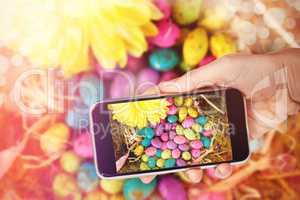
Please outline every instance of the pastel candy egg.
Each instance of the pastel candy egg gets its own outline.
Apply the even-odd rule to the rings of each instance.
[[[174,105],[170,105],[169,107],[168,105],[168,110],[167,114],[170,115],[175,115],[177,112],[177,107]]]
[[[177,122],[178,118],[176,115],[170,115],[167,117],[167,121],[170,123],[174,123]]]
[[[172,150],[172,157],[175,159],[179,158],[181,155],[181,151],[179,149],[176,149]]]
[[[148,138],[144,138],[141,143],[144,147],[146,147],[150,146],[150,145],[152,142],[152,140]]]
[[[203,130],[202,126],[197,123],[194,123],[191,128],[193,128],[191,129],[197,133],[203,132],[201,131]]]
[[[175,67],[180,61],[178,53],[174,50],[169,48],[165,49],[159,49],[155,51],[152,53],[151,54],[149,58],[150,66],[154,69],[158,71],[167,71]]]
[[[101,179],[100,181],[100,185],[103,190],[107,193],[112,195],[120,193],[122,191],[124,182],[123,180],[111,180]]]
[[[125,97],[129,97],[133,95],[134,89],[136,83],[136,79],[134,75],[131,72],[127,71],[122,71],[122,73],[116,73],[113,80],[112,80],[110,88],[110,97],[115,98]],[[120,87],[121,86],[123,87]]]
[[[144,151],[144,147],[142,145],[138,145],[134,150],[134,153],[137,157],[138,156],[142,155]]]
[[[183,135],[184,133],[184,129],[181,125],[177,125],[176,128],[176,133],[179,135]]]
[[[216,61],[216,57],[212,56],[214,55],[210,55],[208,56],[207,56],[201,60],[200,64],[199,62],[199,67],[206,65],[214,61],[215,59]]]
[[[185,64],[189,66],[194,66],[198,65],[201,60],[203,59],[206,54],[208,50],[208,37],[206,32],[205,29],[201,28],[196,28],[196,29],[189,33],[183,45],[183,59]]]
[[[189,149],[189,145],[185,144],[182,144],[177,147],[182,151],[188,151]]]
[[[210,39],[210,46],[212,54],[216,57],[219,58],[225,55],[232,54],[237,52],[237,50],[235,42],[229,35],[222,33],[217,33],[213,35],[212,35]]]
[[[202,152],[198,149],[193,149],[191,152],[191,153],[193,157],[193,158],[197,158],[200,157],[201,153]]]
[[[190,97],[186,97],[188,98],[185,98],[184,102],[184,106],[189,107],[191,107],[193,104],[193,99]]]
[[[194,131],[190,129],[185,129],[184,132],[184,136],[189,140],[195,140],[196,139],[196,135]]]
[[[191,159],[191,155],[190,152],[186,151],[182,153],[182,159],[187,161]]]
[[[86,158],[91,158],[93,157],[93,153],[92,142],[91,138],[88,132],[81,134],[74,139],[73,144],[73,149],[75,153],[81,157]]]
[[[156,159],[153,157],[149,157],[148,162],[147,162],[149,167],[152,168],[154,168],[156,165]]]
[[[164,164],[165,168],[171,168],[175,166],[176,162],[176,160],[172,158],[168,158],[170,159],[165,160]]]
[[[82,109],[77,107],[67,111],[65,121],[68,126],[74,129],[84,129],[88,127],[89,125],[89,113],[88,109]]]
[[[158,83],[159,81],[159,73],[155,70],[152,69],[148,67],[143,69],[138,73],[137,77],[136,88],[136,93],[140,94],[145,92],[148,89],[152,87]]]
[[[161,136],[164,132],[164,125],[162,124],[158,124],[156,128],[155,129],[155,135],[157,136]]]
[[[175,131],[171,131],[170,130],[169,135],[170,140],[173,140],[176,136],[176,132]]]
[[[202,135],[207,137],[211,137],[213,134],[212,130],[206,130],[202,132]]]
[[[149,39],[150,43],[151,43],[159,47],[166,48],[171,47],[175,44],[177,40],[180,36],[180,30],[178,26],[169,19],[167,20],[163,20],[157,23],[157,27],[159,31],[159,32],[156,36]]]
[[[156,166],[160,168],[163,168],[164,166],[164,162],[166,162],[162,159],[158,159],[156,162]]]
[[[173,176],[165,176],[161,178],[159,182],[158,189],[162,197],[162,199],[167,200],[187,200],[187,194],[185,189],[184,186],[181,181]]]
[[[189,117],[188,117],[182,122],[182,126],[185,128],[191,128],[194,123],[195,123],[193,118]]]
[[[172,5],[172,11],[173,17],[176,22],[181,25],[187,25],[192,23],[198,20],[199,16],[200,17],[202,5],[202,0],[188,0],[190,1],[182,0],[175,0]]]
[[[185,137],[180,135],[177,135],[174,139],[174,141],[175,143],[180,145],[181,144],[187,143],[185,142],[187,141]]]
[[[190,146],[194,149],[201,149],[203,146],[202,142],[199,140],[194,140],[190,142]]]
[[[185,161],[181,159],[178,159],[176,160],[176,164],[178,167],[182,167],[187,165],[186,161]]]
[[[169,140],[169,136],[167,132],[163,133],[160,137],[163,142],[167,142]]]
[[[95,103],[103,99],[104,95],[104,86],[102,81],[97,75],[93,74],[84,74],[81,78],[79,82],[79,92],[80,96],[86,106],[91,106]]]
[[[180,123],[181,122],[187,117],[188,113],[187,108],[186,107],[183,107],[179,108],[178,114],[179,118]]]
[[[167,131],[171,130],[172,126],[172,123],[166,123],[164,127],[166,131]],[[176,116],[175,116],[176,118],[178,117]]]
[[[159,149],[157,149],[156,154],[155,153],[156,157],[160,158],[162,153],[163,152]]]
[[[149,156],[154,156],[156,153],[157,149],[154,147],[149,147],[145,150],[145,154]]]
[[[172,141],[168,141],[167,144],[167,148],[172,150],[176,148],[177,147],[176,143]]]
[[[167,159],[171,157],[171,150],[167,149],[165,150],[163,150],[161,156],[162,159]]]
[[[125,200],[129,200],[146,199],[149,197],[156,187],[157,181],[156,179],[152,180],[150,183],[146,184],[142,182],[139,178],[135,178],[133,179],[127,179],[124,183],[123,188],[123,192]]]
[[[168,0],[155,0],[154,2],[155,4],[160,10],[164,15],[163,19],[166,19],[170,17],[171,15],[171,6]]]
[[[149,127],[145,127],[145,128],[140,129],[138,133],[139,135],[144,136],[149,139],[152,139],[155,133],[153,129]]]
[[[151,141],[151,145],[156,148],[161,148],[162,143],[160,139],[157,137],[153,138]]]
[[[63,153],[60,159],[60,164],[61,166],[66,172],[71,173],[75,173],[79,168],[81,159],[73,152],[72,151],[68,151]]]
[[[189,117],[190,116],[194,118],[196,118],[198,116],[198,112],[195,108],[191,107],[189,107],[188,110]]]
[[[196,119],[196,121],[197,123],[203,126],[204,125],[206,124],[208,120],[206,116],[202,115],[200,116]]]
[[[178,107],[182,105],[184,101],[184,98],[181,96],[176,96],[174,99],[174,104]]]
[[[140,165],[140,170],[144,171],[149,170],[150,170],[150,168],[145,162],[141,162]]]
[[[75,181],[73,177],[67,174],[63,173],[60,173],[55,176],[53,181],[52,183],[52,187],[53,193],[57,196],[61,198],[71,197],[75,197],[79,190]]]
[[[167,148],[167,142],[163,142],[161,146],[162,151],[163,150],[166,150]]]
[[[167,100],[170,105],[174,104],[174,99],[172,97],[168,97]]]
[[[201,137],[201,141],[202,141],[204,147],[207,149],[210,147],[211,140],[207,137]]]
[[[95,167],[92,163],[88,162],[85,163],[83,163],[80,167],[77,176],[77,183],[80,189],[81,189],[86,192],[89,192],[96,188],[98,184],[98,177],[96,173]]]
[[[205,130],[209,130],[213,129],[213,125],[214,125],[212,121],[208,121],[203,127]]]
[[[148,162],[149,156],[148,157],[145,153],[141,158],[143,162]]]

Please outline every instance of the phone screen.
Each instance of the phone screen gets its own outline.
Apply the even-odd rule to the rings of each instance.
[[[126,174],[167,169],[204,165],[225,162],[229,162],[233,160],[232,149],[230,135],[230,126],[227,114],[225,92],[220,91],[200,94],[194,94],[182,96],[176,96],[118,103],[110,103],[106,105],[109,112],[109,123],[113,146],[117,174]]]

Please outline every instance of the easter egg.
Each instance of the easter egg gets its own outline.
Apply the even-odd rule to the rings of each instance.
[[[180,107],[178,113],[180,123],[181,122],[187,117],[188,113],[187,108],[185,107]]]
[[[165,168],[171,168],[175,166],[176,164],[176,160],[172,158],[168,158],[170,159],[165,160],[164,165]]]
[[[159,158],[161,157],[162,151],[159,149],[157,149],[155,156]]]
[[[200,116],[196,119],[196,121],[197,123],[203,126],[204,125],[206,124],[208,120],[206,116],[202,115]]]
[[[185,129],[184,132],[185,139],[186,138],[189,140],[195,140],[196,139],[196,135],[194,131],[190,129]]]
[[[202,152],[198,149],[193,149],[191,152],[193,158],[197,158],[200,157],[201,153]]]
[[[167,144],[167,148],[172,150],[176,148],[177,146],[177,144],[176,143],[172,141],[168,141]]]
[[[167,176],[163,176],[160,180],[158,185],[158,189],[161,195],[164,200],[187,200],[187,194],[185,189],[183,185],[180,180],[179,180],[173,176],[169,176],[171,175]]]
[[[175,115],[177,112],[177,107],[174,105],[170,105],[169,107],[168,105],[168,110],[167,114],[170,115]]]
[[[198,112],[197,109],[196,109],[193,107],[189,107],[188,110],[189,117],[190,116],[194,118],[196,118],[198,116]]]
[[[167,0],[154,0],[155,5],[158,7],[163,14],[164,15],[163,19],[166,19],[170,17],[171,15],[171,5],[169,1]]]
[[[137,157],[138,156],[142,155],[144,151],[144,147],[142,145],[138,145],[134,150],[134,153]]]
[[[160,137],[163,142],[167,142],[169,139],[169,135],[166,131],[165,133],[163,133]]]
[[[144,136],[147,138],[152,139],[155,134],[153,129],[149,127],[145,127],[141,129],[138,131],[138,133],[139,135]]]
[[[157,137],[153,138],[151,141],[151,145],[156,148],[161,148],[162,143],[160,139]]]
[[[199,67],[206,65],[214,61],[215,59],[216,61],[216,57],[215,57],[211,55],[209,56],[205,56],[207,57],[203,58],[199,64]]]
[[[173,17],[176,22],[181,25],[187,25],[197,21],[201,13],[202,4],[202,0],[188,0],[190,1],[182,0],[174,0],[174,2],[172,4],[172,11]]]
[[[144,155],[142,155],[141,159],[143,160],[141,161],[148,162],[149,156],[148,157],[145,153]]]
[[[181,125],[177,125],[175,131],[176,129],[176,133],[179,135],[183,135],[184,133],[184,129]]]
[[[60,165],[66,172],[71,173],[75,173],[79,168],[81,159],[80,161],[80,159],[75,153],[71,151],[68,151],[63,153],[60,159]]]
[[[171,158],[171,150],[167,149],[165,150],[163,150],[161,155],[162,159],[167,159]]]
[[[123,192],[125,199],[126,200],[136,200],[145,199],[151,195],[155,188],[157,183],[157,180],[155,179],[153,180],[148,184],[143,183],[139,178],[135,178],[133,179],[129,179],[125,180],[123,187]]]
[[[176,160],[176,164],[178,167],[182,167],[187,165],[186,161],[185,161],[181,159],[178,159]]]
[[[72,176],[68,175],[69,174],[60,173],[55,176],[53,181],[52,186],[53,193],[57,196],[61,198],[74,197],[75,197],[79,195],[80,198],[80,193],[78,193],[78,188],[75,181]],[[72,198],[74,199],[76,198]]]
[[[211,140],[207,137],[201,137],[201,140],[203,145],[207,150],[210,146]]]
[[[178,53],[174,50],[170,48],[166,48],[168,49],[159,49],[155,51],[150,54],[149,59],[150,66],[154,69],[158,71],[166,71],[170,70],[176,66],[179,63],[180,59]]]
[[[150,168],[154,168],[156,165],[156,159],[153,157],[149,157],[148,162],[147,163]]]
[[[172,123],[166,123],[165,125],[165,129],[166,131],[170,131],[172,127]],[[177,116],[176,115],[176,117],[177,117]]]
[[[110,97],[113,98],[129,97],[133,95],[135,92],[136,79],[134,75],[131,72],[127,71],[119,71],[114,77],[114,78],[111,83],[110,90]]]
[[[171,70],[169,71],[163,72],[160,77],[160,82],[167,81],[174,79],[179,76],[178,72],[175,70]]]
[[[184,101],[183,97],[181,96],[176,96],[174,99],[174,104],[178,107],[182,105]]]
[[[189,145],[185,144],[182,144],[178,145],[178,148],[182,151],[188,151],[189,149]]]
[[[40,136],[40,146],[43,151],[48,154],[53,154],[61,151],[65,149],[66,147],[66,145],[70,136],[70,131],[68,127],[65,124],[61,123],[57,123],[53,125]]]
[[[191,107],[193,104],[193,99],[190,97],[186,98],[185,98],[184,102],[184,106],[189,107]]]
[[[195,123],[193,118],[189,117],[186,117],[186,118],[182,123],[183,128],[191,128],[194,123]]]
[[[206,31],[202,28],[196,28],[196,29],[189,33],[183,45],[183,59],[185,64],[189,66],[194,66],[198,65],[200,61],[204,58],[208,50],[208,37]]]
[[[175,131],[171,131],[170,130],[169,135],[170,140],[173,140],[176,136],[177,135]]]
[[[145,150],[145,154],[149,156],[149,157],[154,156],[155,156],[157,149],[154,147],[149,147]]]
[[[142,68],[146,66],[147,66],[147,59],[146,61],[145,57],[134,57],[129,55],[127,60],[127,64],[126,67],[130,72],[135,73],[137,72]]]
[[[224,28],[228,23],[226,17],[224,13],[224,8],[221,7],[221,6],[217,6],[213,8],[208,8],[204,10],[204,14],[203,18],[199,21],[199,25],[207,29],[208,30],[213,32]]]
[[[157,167],[162,168],[164,167],[164,164],[165,160],[163,159],[158,159],[156,162]]]
[[[73,143],[73,149],[75,153],[81,157],[86,158],[91,158],[93,157],[93,153],[92,142],[91,138],[88,132],[78,135],[74,140]]]
[[[176,149],[172,150],[172,157],[175,159],[179,158],[181,154],[181,151],[179,149]]]
[[[203,130],[202,126],[197,123],[194,123],[191,128],[193,128],[191,129],[197,133],[203,132],[201,131]]]
[[[177,135],[174,139],[174,141],[175,143],[180,145],[181,144],[187,143],[185,142],[187,141],[185,137],[180,135]]]
[[[192,156],[191,156],[190,152],[185,151],[185,152],[182,153],[182,159],[186,161],[190,160]]]
[[[202,135],[207,137],[211,137],[213,134],[214,133],[210,130],[206,130],[202,132]]]
[[[194,149],[201,149],[203,146],[202,142],[199,140],[194,140],[190,142],[190,146]]]
[[[180,36],[180,29],[176,24],[172,22],[173,21],[169,19],[167,20],[163,20],[157,23],[157,27],[159,31],[159,32],[156,36],[149,39],[150,43],[151,43],[159,47],[166,48],[171,47],[175,44],[177,40]]]
[[[140,170],[144,171],[149,170],[150,170],[150,168],[147,163],[143,162],[141,163],[140,164]],[[148,161],[147,160],[147,162],[148,162]]]
[[[74,108],[70,110],[68,110],[65,120],[66,124],[70,127],[74,129],[84,129],[88,127],[89,125],[89,111],[85,109],[82,109]]]
[[[100,185],[101,187],[106,193],[111,194],[117,194],[121,192],[123,188],[124,181],[122,180],[107,180],[104,179],[100,180]]]
[[[147,138],[144,138],[141,143],[144,147],[146,147],[150,146],[151,142],[151,139]]]
[[[217,33],[213,35],[212,35],[210,39],[210,49],[212,53],[215,57],[219,58],[225,55],[232,54],[237,52],[236,44],[234,40],[228,35],[224,33]]]
[[[167,117],[167,121],[170,123],[174,123],[177,122],[178,118],[176,115],[170,115]]]
[[[164,125],[162,124],[158,124],[155,128],[155,135],[157,136],[161,136],[164,132]]]
[[[82,163],[77,174],[77,183],[80,189],[86,192],[89,192],[96,188],[98,184],[98,178],[94,164],[93,164],[89,162]]]
[[[104,86],[102,81],[97,75],[93,74],[84,74],[81,78],[79,82],[79,94],[85,105],[90,106],[91,106],[95,103],[102,100],[104,96]]]
[[[152,69],[148,67],[143,69],[137,74],[136,91],[139,95],[140,94],[144,92],[148,89],[156,85],[159,81],[159,73],[155,70]]]

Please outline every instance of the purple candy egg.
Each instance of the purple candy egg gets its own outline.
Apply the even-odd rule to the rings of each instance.
[[[182,151],[188,151],[189,150],[189,146],[186,144],[181,144],[177,147]]]
[[[178,149],[174,149],[173,151],[172,149],[172,156],[174,159],[178,159],[180,157],[181,153],[182,152]]]
[[[172,141],[168,141],[167,144],[167,148],[172,150],[176,148],[177,147],[176,143]]]
[[[187,200],[187,194],[183,185],[181,181],[173,176],[163,176],[160,180],[158,184],[158,189],[161,195],[164,200]]]
[[[155,137],[155,138],[151,140],[151,145],[154,147],[159,149],[160,148],[161,148],[162,143],[158,137]]]
[[[168,123],[166,123],[165,126],[165,130],[167,131],[171,130],[172,126],[172,124]]]
[[[160,137],[163,142],[167,142],[169,140],[169,136],[168,133],[164,132]]]
[[[155,129],[155,135],[157,136],[161,136],[164,132],[164,125],[162,124],[158,124],[156,128]]]
[[[187,165],[187,164],[184,160],[180,159],[178,159],[176,160],[176,164],[178,167],[182,167]]]
[[[188,117],[183,121],[182,125],[184,128],[188,128],[192,127],[192,126],[194,123],[194,119],[190,117]]]

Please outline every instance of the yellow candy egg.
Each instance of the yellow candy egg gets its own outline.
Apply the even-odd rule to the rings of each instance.
[[[172,11],[173,17],[176,22],[181,25],[187,25],[197,21],[201,13],[202,4],[202,0],[175,0],[170,2],[172,2]]]
[[[214,56],[218,58],[229,54],[236,53],[237,51],[236,44],[234,40],[228,35],[224,33],[217,33],[213,35],[212,35],[210,39],[210,45],[211,51]]]
[[[110,194],[117,194],[121,192],[122,190],[124,181],[122,180],[100,180],[100,185],[102,189],[106,192]]]
[[[80,194],[76,183],[73,177],[69,175],[64,173],[59,173],[61,174],[57,174],[54,179],[52,185],[53,193],[57,196],[62,198],[71,197],[71,196],[75,198],[73,199],[81,199],[81,195]]]
[[[188,111],[186,107],[180,107],[178,113],[180,123],[181,122],[185,119],[188,113]]]
[[[107,195],[102,192],[98,190],[91,192],[88,193],[84,199],[85,200],[109,200],[108,195]]]
[[[189,97],[185,99],[184,102],[184,106],[189,107],[193,105],[193,99],[190,97]]]
[[[198,112],[196,108],[192,107],[189,107],[188,110],[189,117],[190,116],[194,118],[196,118],[198,116]]]
[[[63,153],[60,159],[60,164],[63,170],[64,169],[66,172],[71,173],[75,173],[79,168],[81,159],[75,153],[71,151],[66,151],[68,152]]]
[[[138,156],[142,155],[144,151],[144,147],[142,145],[138,145],[134,150],[134,153],[137,157]]]
[[[189,33],[183,45],[183,57],[184,63],[188,66],[194,67],[194,66],[198,65],[200,61],[204,58],[208,50],[208,38],[207,33],[204,29],[199,27]]]
[[[164,167],[164,161],[165,163],[164,159],[158,159],[156,163],[157,167],[162,168]]]
[[[149,166],[145,163],[143,162],[141,162],[140,165],[140,170],[145,171],[146,170],[150,170]]]
[[[182,158],[187,161],[191,159],[191,154],[188,152],[186,151],[182,153]]]

